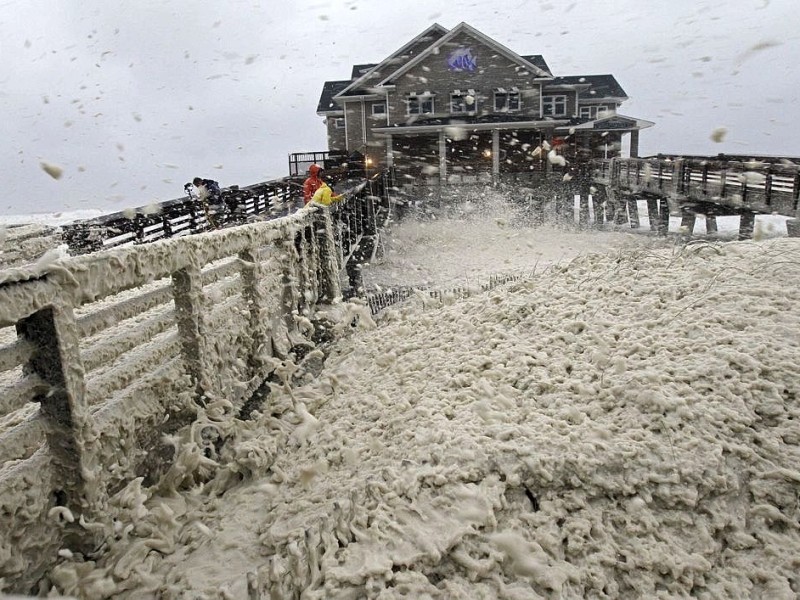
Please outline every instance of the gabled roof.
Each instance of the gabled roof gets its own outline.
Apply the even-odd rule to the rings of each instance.
[[[521,55],[522,58],[539,68],[550,76],[552,76],[552,73],[549,67],[545,61],[542,55]]]
[[[402,55],[421,42],[424,44],[428,40],[432,43],[434,39],[447,33],[447,30],[436,22],[421,33],[385,59],[351,82],[343,89],[338,92],[337,95],[346,95],[351,94],[360,88],[370,77],[374,73],[380,73],[380,70],[398,60]]]
[[[351,78],[351,82],[359,78],[364,75],[378,65],[375,63],[370,63],[372,64],[353,65],[352,70]]]
[[[462,22],[445,35],[429,46],[426,50],[407,62],[381,81],[378,85],[384,85],[394,80],[429,56],[436,52],[445,44],[461,33],[465,32],[474,37],[486,45],[494,49],[500,54],[521,66],[529,70],[537,77],[550,79],[553,75],[530,62],[501,44],[465,23]]]
[[[544,93],[546,93],[548,85],[589,85],[588,89],[580,92],[580,100],[592,100],[609,98],[622,99],[629,99],[621,86],[611,74],[602,74],[600,75],[583,75],[555,77],[552,81],[545,85]]]
[[[345,80],[341,81],[329,81],[325,82],[323,88],[318,105],[317,110],[317,114],[331,112],[342,111],[341,107],[334,102],[333,97],[351,83],[351,80]]]

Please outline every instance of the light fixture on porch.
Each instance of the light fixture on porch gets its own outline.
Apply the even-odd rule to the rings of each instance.
[[[373,158],[367,157],[365,159],[365,164],[367,167],[371,167],[373,164],[373,160],[371,159]]]
[[[492,153],[492,151],[488,149],[485,149],[483,152],[483,156],[487,158],[491,157]]]

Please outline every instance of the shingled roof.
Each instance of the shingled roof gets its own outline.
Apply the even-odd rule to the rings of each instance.
[[[333,101],[333,97],[344,89],[353,80],[344,80],[340,81],[329,81],[325,82],[323,88],[317,108],[317,113],[325,113],[337,111],[341,111],[343,109]]]
[[[378,65],[378,63],[374,63],[370,64],[353,65],[351,77],[351,81],[353,81],[365,74],[369,70]]]
[[[607,98],[627,98],[627,95],[612,74],[602,74],[600,75],[583,75],[555,77],[552,81],[545,85],[545,89],[551,85],[574,85],[578,84],[589,85],[588,89],[581,92],[580,96],[582,100]]]
[[[547,73],[552,76],[552,73],[549,67],[545,61],[542,55],[520,55],[523,59],[531,63],[535,66],[541,69]]]

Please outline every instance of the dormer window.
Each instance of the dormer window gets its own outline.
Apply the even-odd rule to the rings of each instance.
[[[567,115],[567,95],[545,95],[542,99],[542,112],[543,116],[551,116],[555,117]]]
[[[520,110],[520,95],[519,90],[515,87],[509,89],[501,88],[496,88],[494,91],[494,108],[495,112],[515,112]]]
[[[407,101],[407,115],[432,114],[434,111],[434,99],[432,93],[426,92],[421,94],[413,93],[408,96]]]
[[[475,90],[470,89],[465,91],[459,90],[455,90],[451,93],[450,100],[450,112],[453,114],[466,114],[475,113],[477,104]]]
[[[386,114],[386,105],[384,102],[372,104],[372,116],[382,116]]]

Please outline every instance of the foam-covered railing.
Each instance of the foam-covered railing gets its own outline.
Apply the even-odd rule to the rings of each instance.
[[[105,508],[111,495],[139,476],[152,485],[169,465],[173,450],[163,437],[203,415],[210,420],[232,418],[295,344],[306,342],[307,326],[319,306],[331,304],[341,296],[339,280],[343,259],[354,252],[365,232],[360,214],[367,196],[352,194],[353,201],[331,210],[316,206],[282,218],[141,245],[133,245],[0,273],[0,530],[0,579],[17,591],[27,591],[57,559],[59,549],[84,552],[87,557],[100,548],[110,526]]]

